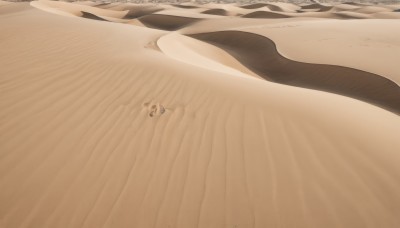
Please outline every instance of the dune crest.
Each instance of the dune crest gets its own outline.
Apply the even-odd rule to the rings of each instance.
[[[400,86],[384,77],[359,70],[344,67],[328,65],[302,63],[287,59],[280,55],[276,48],[275,43],[268,38],[250,33],[235,31],[222,31],[220,32],[195,34],[191,34],[190,36],[216,45],[223,48],[259,75],[270,81],[296,86],[326,91],[344,95],[372,103],[394,112],[400,115]],[[263,52],[257,51],[261,48]]]
[[[250,77],[255,76],[255,74],[242,65],[242,64],[228,54],[218,48],[216,48],[212,45],[208,45],[204,43],[176,33],[172,33],[162,37],[157,40],[157,44],[162,52],[170,57],[189,64],[204,68],[209,70],[242,77]]]
[[[256,11],[251,13],[250,13],[243,16],[245,18],[271,18],[269,19],[276,18],[287,18],[291,16],[286,16],[288,15],[273,12],[261,11]]]

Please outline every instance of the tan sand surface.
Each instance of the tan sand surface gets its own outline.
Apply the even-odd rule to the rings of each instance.
[[[1,0],[0,2],[0,6],[9,5],[7,4],[12,4],[12,2],[4,1]]]
[[[393,58],[398,57],[398,21],[394,19],[362,19],[349,20],[328,18],[336,12],[305,12],[320,14],[327,18],[295,16],[290,18],[266,19],[201,14],[213,5],[190,7],[160,5],[156,6],[115,3],[104,5],[41,1],[28,2],[0,5],[0,227],[13,228],[21,227],[152,228],[239,228],[243,227],[358,228],[371,227],[398,228],[400,224],[400,139],[400,118],[398,113],[369,102],[347,96],[319,90],[287,85],[262,79],[268,75],[276,77],[276,71],[263,75],[229,49],[229,43],[204,42],[187,35],[227,31],[246,32],[277,45],[277,52],[285,61],[342,66],[399,82],[399,75]],[[270,12],[293,14],[297,6],[274,3],[281,11]],[[220,8],[237,15],[241,7],[228,4]],[[262,44],[252,52],[268,56]],[[144,15],[125,17],[130,12],[141,12],[146,9]],[[245,47],[248,43],[238,43],[236,48]],[[259,9],[244,9],[248,14]],[[262,57],[249,62],[261,63]],[[360,79],[360,84],[369,83]]]

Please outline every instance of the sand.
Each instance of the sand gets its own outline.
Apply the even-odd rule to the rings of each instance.
[[[184,5],[116,3],[102,4],[85,1],[73,3],[40,0],[29,3],[0,3],[0,227],[135,227],[214,228],[267,227],[375,227],[396,228],[400,226],[400,143],[399,90],[400,76],[395,65],[399,57],[398,20],[381,18],[396,12],[392,5],[323,5],[316,12],[297,12],[303,10],[314,10],[318,5],[309,6],[278,3],[248,6],[229,4]],[[242,16],[259,11],[285,15],[288,18],[247,18]],[[361,14],[371,19],[348,19],[337,17],[337,13]],[[263,60],[278,61],[272,67]]]
[[[190,36],[216,45],[224,49],[259,75],[267,80],[284,84],[332,92],[372,103],[392,111],[396,113],[400,113],[400,90],[397,84],[386,78],[367,72],[350,68],[330,65],[302,63],[288,59],[279,54],[274,43],[266,37],[250,33],[237,31],[224,31],[218,32],[194,34]],[[264,52],[258,52],[261,48]]]

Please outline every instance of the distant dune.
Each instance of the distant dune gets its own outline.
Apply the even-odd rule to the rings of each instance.
[[[138,7],[136,8],[130,9],[128,13],[124,16],[124,19],[133,19],[144,16],[150,14],[155,13],[162,10],[162,8],[156,7],[144,7],[142,8]]]
[[[243,16],[245,18],[278,18],[286,18],[291,17],[286,15],[278,13],[265,11],[257,11],[250,13]]]
[[[144,24],[149,27],[154,28],[171,31],[177,30],[189,25],[199,20],[200,19],[194,18],[185,17],[177,16],[165,15],[157,14],[153,14],[151,15],[143,16],[138,19]]]
[[[210,10],[206,10],[201,13],[207,14],[218,15],[224,16],[228,15],[228,12],[226,10],[222,9],[208,9]]]
[[[248,5],[206,3],[159,4],[147,3],[38,1],[14,3],[0,1],[0,228],[30,227],[35,228],[81,227],[92,228],[271,228],[358,228],[371,227],[400,228],[400,76],[398,67],[400,56],[400,17],[395,5],[339,3],[335,4],[317,3],[296,5],[282,2],[255,3]]]
[[[108,21],[100,17],[90,13],[82,11],[82,17],[85,18],[90,19],[104,21]]]

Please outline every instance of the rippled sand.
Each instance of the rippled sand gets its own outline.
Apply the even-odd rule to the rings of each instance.
[[[260,3],[242,6],[233,4],[152,4],[77,2],[72,3],[40,0],[27,3],[0,2],[0,228],[35,227],[179,228],[324,227],[373,227],[400,228],[400,74],[397,66],[400,55],[400,5],[325,4],[297,5],[286,3]]]

